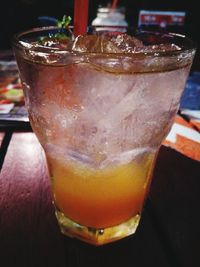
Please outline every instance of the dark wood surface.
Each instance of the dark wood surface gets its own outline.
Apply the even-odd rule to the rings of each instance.
[[[199,162],[192,160],[169,148],[162,146],[158,158],[149,197],[146,203],[140,224],[135,235],[109,245],[94,247],[74,239],[65,237],[60,233],[54,213],[52,202],[50,186],[44,153],[35,136],[31,131],[22,132],[3,129],[0,135],[1,145],[1,162],[2,167],[0,175],[0,266],[5,267],[17,266],[26,267],[84,267],[131,266],[144,267],[148,266],[161,267],[179,267],[200,266],[199,251],[200,229],[199,208],[200,198],[199,194],[200,182],[200,166]]]

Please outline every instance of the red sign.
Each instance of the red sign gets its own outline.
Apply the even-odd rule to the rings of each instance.
[[[167,11],[154,11],[140,10],[139,15],[138,23],[138,27],[140,27],[144,25],[156,25],[161,27],[164,28],[168,26],[183,26],[185,21],[185,12]]]

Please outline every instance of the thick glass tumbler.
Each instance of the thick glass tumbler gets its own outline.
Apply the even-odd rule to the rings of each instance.
[[[137,227],[148,191],[150,185],[155,158],[161,143],[169,131],[178,108],[180,99],[188,76],[195,52],[192,41],[184,36],[176,34],[147,32],[137,32],[134,38],[131,33],[90,31],[88,35],[73,37],[73,29],[68,30],[51,27],[31,30],[17,35],[14,40],[13,46],[23,87],[31,125],[45,152],[52,184],[53,200],[58,221],[62,232],[68,236],[75,237],[96,245],[100,245],[120,239],[134,233]]]

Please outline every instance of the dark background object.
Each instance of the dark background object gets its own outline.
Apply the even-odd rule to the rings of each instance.
[[[49,16],[61,19],[64,14],[70,15],[73,19],[73,8],[74,0],[58,0],[54,1],[44,0],[4,0],[0,12],[0,30],[1,36],[0,49],[6,49],[11,47],[11,42],[13,34],[20,31],[25,30],[32,27],[39,26],[39,22],[38,17],[43,16]],[[199,26],[200,26],[198,2],[193,0],[187,2],[178,0],[172,1],[166,1],[152,0],[148,1],[144,0],[139,1],[125,0],[120,0],[119,5],[125,7],[126,13],[126,19],[130,26],[137,27],[139,11],[142,9],[149,10],[176,11],[186,11],[185,27],[181,30],[198,42],[200,42],[200,36],[198,32]],[[98,6],[105,6],[110,2],[105,0],[89,0],[89,25],[96,16]]]
[[[196,110],[200,110],[200,72],[194,72],[188,77],[184,92],[183,93],[180,104],[180,109],[187,109]]]

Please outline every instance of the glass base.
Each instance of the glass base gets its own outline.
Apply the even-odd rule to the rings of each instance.
[[[57,210],[56,211],[56,216],[61,229],[61,232],[68,237],[77,238],[88,243],[92,244],[97,246],[112,242],[123,238],[135,233],[136,230],[139,223],[140,217],[140,215],[138,214],[121,224],[115,226],[102,229],[98,229],[90,227],[87,227],[79,224],[66,217],[63,213]]]

